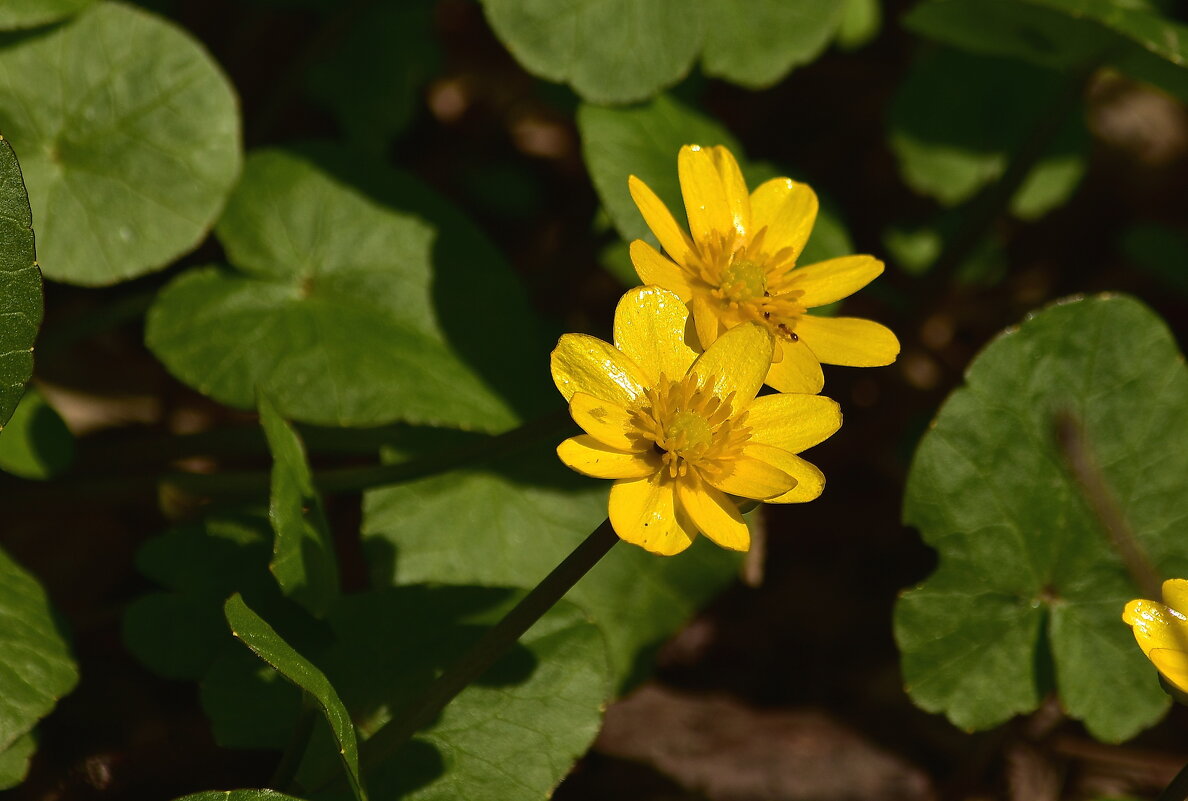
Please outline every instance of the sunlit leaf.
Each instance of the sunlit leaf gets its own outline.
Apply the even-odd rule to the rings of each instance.
[[[1188,471],[1188,455],[1181,446],[1188,436],[1188,371],[1165,324],[1142,304],[1122,296],[1067,302],[1038,313],[988,346],[969,368],[965,386],[952,394],[917,450],[908,482],[904,516],[940,554],[940,568],[920,587],[907,593],[896,606],[895,625],[906,684],[915,702],[965,728],[988,728],[1037,707],[1044,694],[1055,689],[1067,714],[1083,721],[1093,735],[1108,742],[1126,739],[1157,720],[1169,706],[1154,671],[1119,618],[1126,601],[1144,594],[1131,576],[1145,571],[1126,564],[1111,545],[1112,537],[1135,543],[1156,571],[1168,577],[1188,575],[1182,522],[1188,513],[1181,477]]]
[[[882,24],[882,0],[845,0],[843,16],[837,34],[837,44],[845,50],[854,50],[868,43],[877,36]]]
[[[891,143],[906,182],[916,191],[933,196],[946,206],[963,202],[1003,175],[1010,160],[1064,88],[1064,79],[1057,73],[1014,61],[977,56],[940,48],[922,53],[898,89],[891,111]],[[1032,219],[1065,202],[1084,174],[1088,137],[1080,117],[1071,114],[1059,135],[1023,183],[1010,204],[1014,215]]]
[[[238,175],[241,159],[237,102],[226,78],[203,48],[184,31],[144,11],[115,2],[98,3],[57,28],[0,36],[0,128],[19,151],[37,226],[40,263],[47,278],[86,285],[110,284],[162,267],[197,245],[206,235]]]
[[[823,51],[836,32],[846,10],[846,3],[815,0],[701,0],[705,38],[702,65],[706,74],[752,88],[766,87],[780,80],[795,66],[811,62]]]
[[[276,791],[264,789],[242,789],[229,791],[209,791],[188,795],[174,800],[176,801],[300,801],[300,799]]]
[[[259,401],[260,417],[273,458],[269,515],[275,535],[274,554],[270,567],[283,592],[316,615],[323,615],[339,594],[338,568],[332,540],[320,496],[315,488],[303,445],[295,431],[286,423],[266,396],[261,395]]]
[[[36,748],[36,740],[31,733],[20,737],[6,748],[0,751],[0,791],[14,787],[24,780],[29,768],[29,763]]]
[[[29,203],[18,162],[9,141],[0,136],[0,430],[8,422],[24,392],[24,387],[32,372],[34,343],[41,321],[43,308],[41,279],[36,260]]]
[[[270,665],[289,681],[311,696],[320,707],[334,735],[337,752],[348,775],[353,793],[359,801],[366,801],[367,797],[360,774],[356,733],[351,718],[334,687],[319,668],[292,648],[273,628],[250,608],[239,594],[235,594],[225,603],[224,612],[234,636],[240,640],[255,654]]]
[[[535,320],[509,267],[475,228],[427,188],[402,172],[325,147],[302,152],[264,151],[254,153],[216,231],[235,269],[209,267],[185,272],[163,290],[149,313],[146,340],[153,352],[183,381],[229,405],[252,408],[257,386],[287,419],[338,425],[368,425],[398,420],[492,430],[509,427],[548,390],[547,345],[538,335]]]
[[[0,470],[23,478],[41,480],[50,478],[68,467],[74,455],[74,438],[59,415],[36,389],[28,388],[0,438]]]

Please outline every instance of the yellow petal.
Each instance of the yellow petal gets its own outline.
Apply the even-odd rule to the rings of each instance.
[[[691,305],[691,312],[694,318],[696,331],[701,349],[706,349],[716,340],[721,327],[717,309],[713,301],[701,293],[694,293]]]
[[[790,249],[794,260],[799,256],[810,236],[818,211],[819,203],[814,191],[806,184],[795,182],[788,178],[775,178],[761,184],[751,195],[752,237],[766,227],[762,247],[770,254],[786,248]]]
[[[609,448],[595,438],[588,435],[581,435],[564,440],[557,448],[557,454],[563,463],[575,471],[594,478],[613,479],[633,479],[642,478],[658,472],[661,466],[660,460],[649,453],[631,453]]]
[[[720,145],[710,148],[722,185],[731,214],[732,225],[740,234],[744,234],[750,230],[751,216],[750,200],[745,181],[738,164],[732,154],[726,147]]]
[[[1188,616],[1188,580],[1176,578],[1164,581],[1162,585],[1162,599],[1165,605]]]
[[[756,398],[747,408],[746,424],[751,430],[751,442],[773,446],[794,454],[819,444],[837,431],[843,422],[839,404],[827,397],[809,394],[789,394],[779,393]]]
[[[842,317],[830,318],[803,315],[796,322],[795,331],[822,363],[847,366],[866,367],[883,366],[894,362],[900,350],[900,345],[894,333],[881,324],[866,319]]]
[[[572,418],[583,430],[607,447],[619,450],[636,452],[646,450],[649,443],[644,442],[639,433],[631,423],[631,416],[626,407],[580,392],[574,394],[570,401],[569,410]]]
[[[823,374],[819,360],[803,341],[791,341],[783,339],[779,342],[783,357],[780,361],[772,364],[765,381],[765,383],[782,393],[801,393],[816,394],[822,390],[824,382]]]
[[[581,392],[626,406],[643,393],[644,375],[631,359],[610,344],[591,336],[580,334],[564,334],[551,354],[551,371],[554,382],[568,402],[576,392]]]
[[[611,490],[609,501],[609,517],[613,528],[621,539],[661,555],[673,555],[689,547],[697,533],[695,527],[677,507],[674,494],[674,481],[667,478],[665,472],[658,472],[645,478],[616,481]]]
[[[736,505],[720,491],[702,481],[696,470],[691,472],[676,481],[676,491],[678,503],[698,530],[722,547],[740,551],[748,551],[750,544],[749,531]]]
[[[679,264],[685,265],[690,263],[690,257],[695,251],[693,243],[689,236],[680,226],[662,200],[642,181],[632,174],[628,180],[630,194],[645,221],[669,256]]]
[[[714,487],[726,493],[745,498],[761,500],[782,495],[793,489],[796,484],[796,480],[762,457],[762,449],[769,446],[752,445],[747,453],[736,456],[723,464],[720,470],[702,472],[704,480]]]
[[[770,331],[764,327],[753,323],[744,323],[721,334],[691,366],[688,371],[697,375],[702,386],[708,388],[718,397],[724,399],[734,392],[732,404],[735,410],[742,410],[753,400],[764,381],[771,363],[773,343]]]
[[[778,448],[749,442],[744,448],[744,454],[749,455],[755,454],[756,457],[770,462],[783,471],[797,480],[797,485],[787,493],[765,500],[769,503],[799,503],[811,501],[820,496],[823,491],[825,480],[823,473],[814,465],[800,457]],[[762,448],[757,454],[754,449]]]
[[[671,381],[682,377],[698,355],[686,341],[689,315],[688,307],[677,294],[654,286],[645,286],[629,290],[617,304],[614,320],[614,344],[640,368],[650,386],[656,386],[662,373]]]
[[[1148,655],[1153,664],[1165,678],[1171,684],[1182,693],[1188,693],[1188,652],[1157,648],[1152,650]]]
[[[884,263],[868,255],[854,255],[836,258],[792,270],[790,288],[802,290],[804,294],[799,300],[807,309],[822,306],[846,298],[864,287],[884,271]]]
[[[721,178],[711,149],[693,145],[682,146],[678,156],[678,175],[693,241],[700,247],[734,231],[733,216]]]
[[[1125,608],[1122,619],[1132,626],[1135,638],[1143,652],[1149,656],[1152,650],[1158,648],[1184,651],[1188,651],[1188,621],[1159,602],[1139,599],[1129,602]]]
[[[629,247],[630,257],[642,284],[659,286],[676,293],[686,302],[691,299],[692,293],[687,276],[682,268],[642,240],[634,240]]]

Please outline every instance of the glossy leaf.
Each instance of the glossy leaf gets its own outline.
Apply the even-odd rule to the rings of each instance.
[[[338,566],[333,543],[320,496],[314,486],[303,443],[290,425],[286,423],[266,396],[261,395],[259,402],[260,417],[273,458],[269,515],[275,536],[274,553],[270,568],[284,593],[318,616],[323,615],[339,594]]]
[[[904,24],[915,32],[969,51],[1023,59],[1047,67],[1074,69],[1108,65],[1141,80],[1151,81],[1184,98],[1188,98],[1188,26],[1149,8],[1107,0],[923,0],[904,17]]]
[[[607,517],[607,484],[572,474],[559,463],[554,452],[556,441],[540,441],[491,463],[366,493],[364,505],[364,548],[371,564],[374,585],[438,582],[533,587]],[[566,597],[586,611],[602,629],[609,648],[616,682],[623,685],[646,675],[652,649],[674,633],[736,576],[738,557],[702,541],[681,556],[663,559],[626,544],[614,548]],[[425,452],[456,447],[439,438],[420,444]]]
[[[0,37],[0,128],[23,154],[22,165],[38,229],[39,260],[47,278],[86,285],[110,284],[160,268],[195,247],[206,235],[238,175],[241,159],[238,109],[232,89],[219,68],[196,41],[175,26],[148,13],[120,3],[104,1],[56,28]]]
[[[229,791],[209,791],[188,795],[174,801],[301,801],[295,797],[267,789],[242,789]]]
[[[508,427],[547,390],[547,375],[534,367],[547,359],[548,345],[537,337],[533,314],[507,265],[478,231],[419,182],[386,166],[327,148],[310,148],[302,153],[270,150],[254,153],[216,231],[236,269],[208,267],[183,273],[161,292],[148,317],[146,340],[153,352],[183,381],[226,404],[251,408],[258,386],[287,419],[338,425],[368,425],[398,420],[492,430]],[[497,309],[498,326],[475,324],[476,309]]]
[[[36,740],[31,733],[20,737],[6,748],[0,750],[0,790],[9,789],[16,786],[23,781],[28,772],[30,761],[36,749]]]
[[[891,143],[906,182],[917,191],[935,197],[944,205],[960,204],[1003,175],[1010,160],[1065,86],[1061,75],[1019,62],[971,55],[957,51],[940,49],[923,52],[899,87],[891,111]],[[1088,138],[1082,121],[1074,114],[1012,199],[1011,212],[1022,218],[1035,218],[1066,201],[1084,174]]]
[[[74,456],[74,438],[59,415],[36,389],[28,388],[0,439],[0,470],[27,479],[42,480],[50,478],[68,467]]]
[[[745,87],[760,88],[772,85],[784,77],[795,66],[810,62],[819,56],[834,36],[846,11],[846,2],[821,2],[817,0],[703,0],[701,4],[705,37],[702,65],[706,75],[723,78]]]
[[[0,779],[11,784],[22,779],[32,746],[29,734],[39,720],[49,714],[60,698],[70,692],[78,682],[78,671],[59,621],[53,613],[45,592],[36,579],[0,549],[0,618],[6,622],[0,628],[0,683]]]
[[[905,594],[896,608],[895,625],[907,687],[916,703],[966,728],[988,728],[1037,707],[1045,693],[1055,689],[1067,714],[1083,721],[1093,735],[1108,742],[1126,739],[1156,721],[1169,706],[1155,673],[1118,617],[1127,600],[1144,595],[1111,543],[1108,508],[1115,507],[1128,535],[1159,573],[1168,576],[1188,575],[1181,525],[1188,509],[1180,478],[1188,471],[1188,455],[1181,446],[1188,434],[1188,371],[1163,321],[1138,302],[1123,296],[1069,301],[1040,312],[989,345],[968,370],[965,386],[951,395],[916,452],[907,487],[904,516],[940,554],[940,567],[922,586]]]
[[[43,309],[41,278],[36,259],[30,209],[21,171],[11,144],[6,138],[0,137],[0,431],[8,422],[24,392],[24,387],[32,372],[34,343],[41,322]]]
[[[6,0],[0,6],[0,30],[9,30],[35,27],[52,23],[79,12],[92,4],[95,0]]]
[[[289,681],[311,696],[320,707],[334,735],[337,752],[348,775],[353,793],[359,801],[366,801],[367,795],[362,782],[359,767],[358,745],[354,725],[336,690],[320,669],[296,651],[244,602],[241,595],[235,594],[225,603],[224,612],[234,636],[241,640],[251,651],[274,668]]]

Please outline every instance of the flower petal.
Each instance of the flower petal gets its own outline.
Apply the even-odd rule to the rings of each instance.
[[[747,415],[745,423],[751,430],[751,442],[773,446],[795,454],[822,442],[836,432],[842,424],[842,416],[839,404],[827,397],[811,394],[787,394],[781,393],[756,398],[746,409]]]
[[[649,386],[656,386],[662,373],[670,380],[681,378],[698,355],[687,342],[689,309],[679,296],[672,292],[653,286],[632,288],[622,297],[616,308],[614,320],[614,344],[640,368],[647,380]]]
[[[629,247],[630,258],[642,283],[659,286],[676,293],[686,302],[692,298],[692,291],[684,270],[643,240],[634,240]]]
[[[634,479],[646,477],[658,472],[661,466],[660,461],[650,453],[631,453],[609,448],[594,437],[587,435],[581,435],[564,440],[555,450],[562,462],[575,471],[594,478],[613,479]]]
[[[733,155],[726,147],[719,145],[710,148],[722,185],[731,214],[732,226],[741,234],[749,233],[751,222],[751,211],[750,200],[745,181],[738,164]]]
[[[1181,692],[1188,693],[1188,653],[1178,650],[1158,648],[1151,650],[1148,656],[1153,664],[1169,683]]]
[[[687,549],[696,535],[696,528],[677,507],[674,494],[674,482],[661,471],[645,478],[616,481],[611,490],[609,501],[609,517],[613,528],[621,539],[661,555],[672,555]]]
[[[743,323],[721,334],[691,366],[688,372],[697,374],[702,386],[710,388],[717,397],[724,399],[732,393],[736,394],[731,405],[736,411],[745,408],[753,399],[764,382],[772,359],[773,341],[770,331],[764,327],[754,323]]]
[[[690,471],[687,475],[675,481],[678,504],[700,531],[720,546],[733,550],[746,551],[750,546],[749,530],[735,503],[720,491],[705,483],[696,471]]]
[[[695,247],[689,236],[680,226],[662,200],[642,181],[632,174],[628,179],[630,194],[645,221],[664,249],[673,260],[682,265],[689,264],[690,257],[695,251]]]
[[[800,457],[782,449],[751,442],[744,446],[744,454],[769,462],[797,480],[797,485],[787,493],[766,500],[767,503],[800,503],[810,501],[820,496],[824,488],[825,478],[822,472],[814,465]]]
[[[783,357],[779,362],[773,362],[766,378],[765,383],[782,393],[801,393],[816,394],[823,388],[824,380],[820,363],[816,356],[804,342],[781,339],[779,344]]]
[[[1162,585],[1162,600],[1165,605],[1188,616],[1188,580],[1176,578],[1165,580]]]
[[[785,248],[791,249],[793,259],[798,258],[809,238],[818,212],[819,204],[816,194],[807,184],[796,182],[788,178],[776,178],[765,182],[755,189],[751,196],[752,237],[765,228],[763,247],[768,253],[774,253]]]
[[[735,231],[732,211],[711,149],[695,145],[685,145],[678,153],[678,175],[693,241],[701,248],[705,244]]]
[[[1135,638],[1143,652],[1150,657],[1153,649],[1166,649],[1188,652],[1188,621],[1176,616],[1166,605],[1152,600],[1131,600],[1126,606],[1122,616],[1124,621],[1132,626]]]
[[[630,412],[623,406],[580,392],[574,394],[570,402],[569,409],[572,418],[584,431],[607,447],[622,451],[639,452],[647,449],[646,444],[631,422]]]
[[[900,350],[900,345],[894,333],[881,324],[866,319],[842,317],[830,318],[802,315],[796,322],[795,331],[822,363],[847,366],[868,367],[888,365],[894,362]]]
[[[581,392],[625,406],[643,393],[644,374],[628,357],[612,345],[589,335],[572,333],[563,335],[551,355],[551,371],[554,382],[568,402],[576,392]]]
[[[690,306],[695,323],[695,329],[698,336],[699,344],[702,349],[707,349],[717,339],[721,324],[714,302],[702,293],[694,293]]]
[[[868,284],[884,271],[884,263],[868,255],[853,255],[833,259],[794,269],[790,275],[790,289],[804,291],[798,301],[807,308],[822,306],[848,297]]]
[[[758,457],[762,456],[762,449],[770,446],[751,445],[753,451],[736,456],[723,464],[720,471],[703,471],[703,477],[706,482],[725,493],[749,499],[762,500],[782,495],[793,489],[796,484],[796,480],[773,464]]]

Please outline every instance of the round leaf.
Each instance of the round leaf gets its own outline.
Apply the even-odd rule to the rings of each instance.
[[[215,219],[238,173],[241,160],[238,109],[230,84],[210,57],[187,33],[145,11],[105,1],[51,30],[7,35],[0,40],[0,128],[21,149],[26,182],[39,230],[40,261],[47,278],[86,285],[110,284],[162,267],[199,244]]]
[[[6,0],[0,6],[0,30],[8,30],[30,28],[48,24],[77,13],[90,5],[95,0]]]
[[[0,430],[8,422],[23,394],[25,385],[32,373],[34,343],[41,322],[43,309],[41,277],[36,260],[30,208],[19,164],[8,140],[0,136]]]
[[[702,0],[705,36],[703,67],[707,75],[723,78],[747,87],[760,88],[772,85],[784,77],[794,66],[811,62],[824,50],[838,29],[846,10],[846,2],[821,2],[817,0]]]
[[[0,438],[0,470],[28,479],[41,480],[50,478],[67,468],[74,457],[74,438],[59,415],[35,389],[30,388],[25,394],[8,424],[4,436]]]

